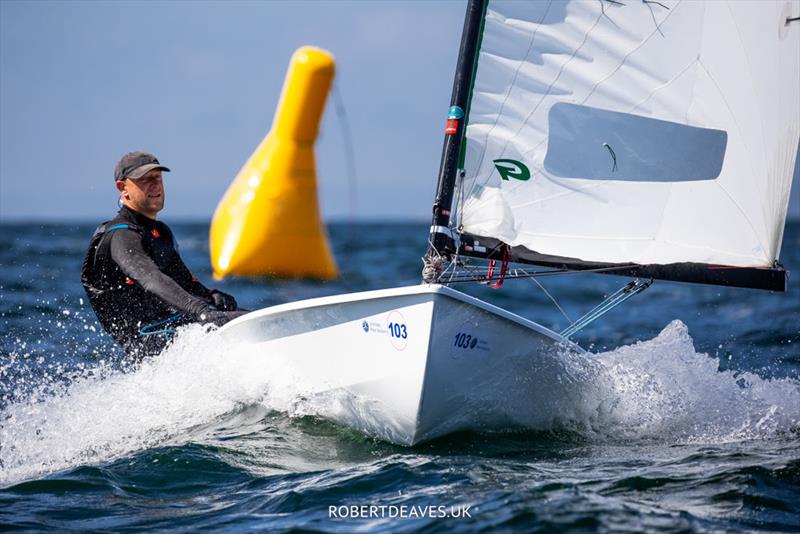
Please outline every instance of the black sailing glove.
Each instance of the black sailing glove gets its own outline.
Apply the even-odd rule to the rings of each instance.
[[[201,314],[198,318],[202,324],[213,324],[220,326],[236,318],[246,314],[246,311],[240,310],[242,311],[207,311]]]
[[[211,291],[211,297],[213,301],[214,306],[219,310],[224,311],[233,311],[238,309],[237,303],[234,297],[218,290],[215,289]]]

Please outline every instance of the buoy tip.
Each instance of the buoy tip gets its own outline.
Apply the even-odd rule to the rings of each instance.
[[[335,58],[329,51],[313,46],[303,46],[295,51],[293,55],[292,61],[300,63],[307,64],[316,68],[334,68],[335,64]]]

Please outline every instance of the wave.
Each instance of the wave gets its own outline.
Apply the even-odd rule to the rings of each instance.
[[[219,420],[235,422],[239,414],[255,406],[299,417],[310,415],[342,417],[341,410],[361,410],[369,399],[325,398],[325,402],[306,396],[299,379],[282,358],[270,358],[246,346],[232,346],[213,331],[193,324],[180,330],[174,342],[162,354],[127,372],[106,363],[85,370],[60,388],[51,386],[57,378],[46,373],[36,379],[47,385],[9,403],[0,413],[0,485],[7,485],[80,465],[101,463],[160,445],[184,443],[198,439]],[[800,427],[800,383],[793,379],[765,379],[753,374],[719,370],[719,361],[695,350],[686,325],[674,320],[655,338],[607,352],[571,358],[570,394],[562,398],[562,416],[553,422],[555,427],[578,433],[591,442],[636,444],[648,441],[662,443],[715,443],[784,437]]]
[[[239,356],[214,332],[197,325],[191,325],[181,330],[173,343],[158,357],[145,361],[131,373],[107,365],[88,370],[67,387],[36,390],[29,398],[9,404],[0,416],[0,484],[22,480],[82,464],[102,462],[165,443],[178,442],[195,426],[205,424],[225,414],[238,411],[241,406],[261,402],[267,389],[270,370],[262,358]],[[44,383],[53,377],[41,377]]]
[[[594,392],[597,396],[597,416],[592,429],[602,436],[615,436],[622,440],[645,439],[678,443],[719,443],[785,436],[800,430],[800,382],[793,378],[766,379],[752,373],[731,370],[721,371],[719,359],[696,351],[686,325],[675,319],[656,338],[595,355],[602,368]]]

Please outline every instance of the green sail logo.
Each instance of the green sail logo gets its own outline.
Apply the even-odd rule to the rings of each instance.
[[[493,162],[503,180],[508,180],[512,178],[518,180],[525,181],[530,179],[530,171],[526,165],[519,161],[511,159],[495,159]]]

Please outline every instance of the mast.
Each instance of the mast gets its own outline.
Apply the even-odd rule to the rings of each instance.
[[[449,259],[451,254],[456,253],[456,245],[449,227],[453,196],[463,138],[466,127],[468,106],[473,82],[485,12],[489,0],[468,0],[468,2],[448,115],[438,181],[436,198],[433,207],[433,214],[429,245],[424,261],[423,280],[427,282],[436,282],[441,265],[436,265],[436,260],[441,257]]]

